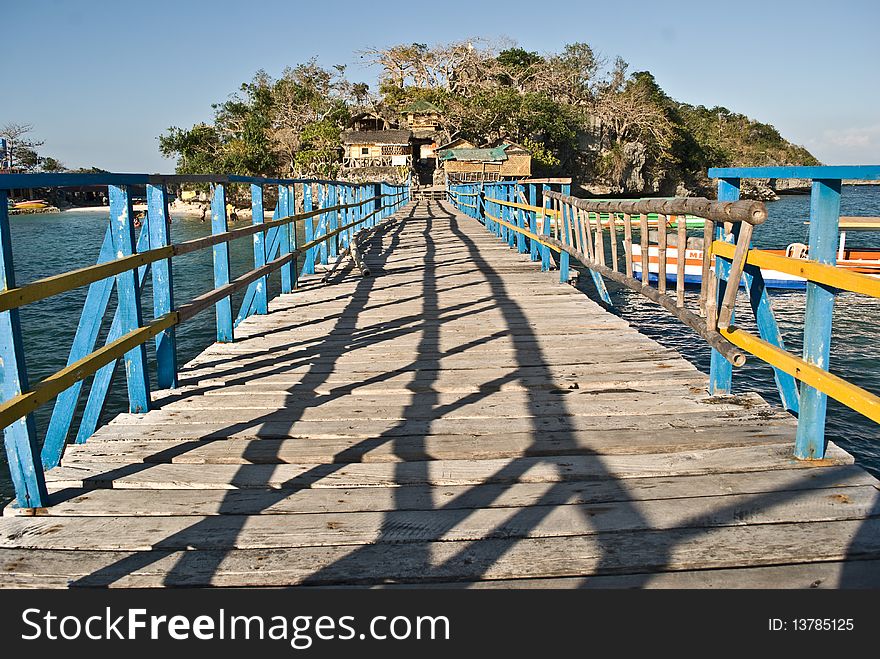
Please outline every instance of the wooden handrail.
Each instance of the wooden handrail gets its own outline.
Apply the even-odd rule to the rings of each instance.
[[[688,214],[718,222],[742,222],[754,225],[762,224],[767,218],[766,206],[762,202],[752,201],[719,202],[701,198],[649,199],[634,201],[597,201],[578,198],[552,191],[546,191],[543,196],[564,202],[586,211],[604,213],[644,214],[655,213],[663,215],[683,215]]]

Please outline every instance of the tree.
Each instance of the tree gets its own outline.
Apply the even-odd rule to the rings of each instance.
[[[52,157],[40,158],[40,167],[43,172],[61,172],[66,170],[66,167],[58,160]]]
[[[34,167],[38,164],[38,160],[35,149],[43,145],[43,141],[29,139],[25,138],[33,129],[33,124],[11,123],[5,124],[0,130],[0,138],[6,139],[7,147],[7,163],[10,168],[17,167],[27,168]]]

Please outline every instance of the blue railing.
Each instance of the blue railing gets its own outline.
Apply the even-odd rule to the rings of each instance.
[[[233,342],[237,325],[251,315],[268,313],[268,276],[280,269],[281,293],[292,292],[300,275],[314,273],[316,263],[327,264],[346,249],[359,231],[374,227],[409,200],[409,186],[384,183],[356,183],[311,179],[283,179],[236,176],[173,176],[138,174],[0,174],[0,425],[3,429],[6,454],[19,508],[39,508],[49,503],[43,472],[59,464],[69,436],[85,378],[94,375],[74,442],[83,444],[97,428],[119,358],[124,361],[130,412],[141,413],[150,410],[150,391],[145,343],[154,338],[156,350],[156,381],[160,389],[177,387],[178,366],[174,327],[210,307],[215,307],[217,342]],[[9,189],[85,186],[108,186],[109,222],[96,265],[16,286],[7,203]],[[31,388],[28,379],[19,315],[22,306],[83,286],[89,287],[66,367]],[[168,185],[206,184],[211,186],[211,235],[171,245]],[[174,298],[172,258],[211,246],[213,254],[214,288],[183,305]],[[225,196],[229,185],[248,185],[253,220],[251,226],[229,230]],[[247,237],[253,237],[254,268],[232,281],[230,273],[229,241]],[[145,186],[148,211],[139,232],[133,211],[132,186]],[[38,439],[32,411],[55,399],[45,439]],[[154,321],[143,322],[141,290],[149,271],[152,279]],[[118,303],[103,347],[95,349],[115,284]],[[277,186],[277,201],[271,221],[264,221],[264,189],[268,186]],[[238,315],[232,316],[232,293],[245,289]],[[303,222],[305,243],[297,245],[296,223]]]
[[[740,196],[740,184],[743,179],[803,179],[811,181],[811,193],[808,250],[809,260],[822,264],[836,265],[839,231],[841,187],[843,180],[880,181],[880,166],[821,166],[817,167],[768,167],[710,168],[707,175],[718,180],[718,200],[735,202]],[[795,456],[804,459],[823,458],[825,451],[825,426],[827,394],[805,383],[801,383],[799,392],[793,376],[774,366],[777,387],[784,407],[798,414],[798,424]],[[803,361],[828,371],[831,346],[833,306],[837,288],[809,280],[806,285],[806,299],[803,344]],[[743,280],[762,340],[784,351],[784,344],[771,306],[760,267],[746,265]],[[722,394],[731,392],[732,369],[730,364],[713,350],[710,371],[710,392]],[[731,260],[716,257],[716,271],[719,276],[719,299],[723,297]],[[734,225],[730,234],[718,226],[716,238],[729,242],[734,241],[740,227]]]

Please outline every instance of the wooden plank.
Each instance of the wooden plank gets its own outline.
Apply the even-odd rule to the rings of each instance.
[[[0,553],[0,570],[14,572],[19,580],[58,586],[65,575],[76,586],[153,587],[210,585],[215,586],[269,586],[406,582],[420,583],[525,578],[570,577],[641,572],[728,568],[846,560],[877,559],[880,555],[880,518],[865,520],[722,527],[697,531],[690,529],[613,533],[565,538],[497,539],[474,542],[439,542],[371,545],[358,548],[343,546],[287,549],[118,552],[2,549]],[[809,558],[804,556],[803,548],[809,548]]]
[[[93,487],[164,489],[227,489],[260,488],[283,489],[310,487],[344,488],[349,487],[399,487],[413,485],[477,485],[487,483],[549,482],[763,471],[777,469],[815,469],[831,465],[852,463],[852,456],[831,444],[823,461],[798,461],[791,456],[791,447],[786,445],[761,445],[755,446],[655,454],[593,456],[529,457],[506,459],[416,461],[396,463],[354,463],[333,465],[304,463],[271,465],[255,464],[236,465],[138,464],[123,466],[112,463],[66,463],[46,473],[47,487]]]
[[[419,436],[402,437],[391,441],[369,442],[351,438],[333,439],[277,439],[194,441],[143,439],[99,441],[69,447],[65,455],[65,464],[76,462],[123,463],[250,464],[371,462],[389,462],[442,459],[490,459],[528,456],[594,454],[637,454],[769,444],[792,444],[794,429],[763,426],[744,427],[734,436],[724,427],[684,435],[679,429],[664,429],[652,434],[626,430],[605,430],[565,433],[549,432],[536,436],[531,433],[514,433],[473,435]]]
[[[622,588],[661,589],[735,589],[880,589],[880,560],[853,560],[759,567],[744,567],[729,569],[718,569],[605,576],[568,577],[543,579],[538,578],[463,582],[431,583],[431,589],[467,588],[472,589],[618,589]],[[412,584],[384,584],[369,586],[375,588],[411,588],[420,586]]]
[[[702,497],[590,505],[539,505],[517,508],[339,513],[315,513],[298,517],[295,524],[280,524],[277,516],[233,515],[206,517],[158,517],[0,518],[0,548],[120,551],[148,551],[159,546],[166,550],[211,549],[259,549],[443,541],[580,536],[611,532],[676,529],[701,529],[715,527],[863,519],[880,514],[877,504],[880,494],[873,486],[847,488],[844,495],[834,488],[758,495]]]
[[[628,479],[624,485],[614,480],[602,480],[544,483],[522,483],[402,488],[375,487],[338,489],[306,488],[281,492],[266,489],[216,490],[177,490],[171,498],[163,491],[94,489],[84,490],[61,488],[50,493],[51,506],[37,511],[39,515],[60,516],[80,516],[269,515],[323,512],[358,512],[402,510],[462,509],[529,506],[539,503],[547,505],[593,504],[617,501],[636,501],[786,492],[826,488],[846,488],[870,485],[876,487],[878,481],[856,466],[839,466],[809,470],[805,469]],[[6,506],[4,515],[13,516],[22,513],[21,509]]]
[[[348,419],[301,421],[280,411],[276,418],[270,414],[257,416],[249,421],[237,420],[226,423],[205,420],[188,423],[183,419],[171,420],[167,423],[137,423],[137,416],[120,417],[98,431],[103,439],[130,439],[134,437],[163,439],[278,438],[330,438],[334,437],[387,438],[420,435],[457,435],[468,434],[477,436],[500,431],[487,426],[486,417],[393,419]],[[591,416],[507,416],[502,423],[503,429],[511,433],[574,432],[581,430],[612,430],[621,429],[655,431],[666,428],[676,428],[684,432],[696,432],[709,427],[729,427],[735,423],[786,425],[793,429],[793,421],[788,417],[775,417],[767,407],[739,412],[695,411],[687,414]]]

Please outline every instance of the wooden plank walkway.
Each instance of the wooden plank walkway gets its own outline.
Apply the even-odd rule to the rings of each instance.
[[[439,202],[423,202],[400,211],[399,221],[372,239],[364,257],[374,276],[342,272],[329,284],[308,276],[294,294],[277,298],[269,316],[252,317],[237,329],[238,342],[209,348],[182,371],[182,389],[155,396],[161,407],[143,416],[120,415],[82,446],[70,446],[60,467],[46,474],[55,504],[37,516],[19,516],[9,507],[0,521],[0,568],[3,586],[153,586],[412,585],[552,587],[783,587],[880,585],[880,526],[877,483],[836,446],[820,464],[792,460],[795,422],[754,395],[710,399],[705,376],[674,352],[662,347],[490,235],[480,225]]]

